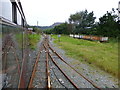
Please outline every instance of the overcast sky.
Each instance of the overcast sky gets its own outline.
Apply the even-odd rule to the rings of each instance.
[[[98,17],[97,18],[97,22],[98,20],[98,18],[102,16],[107,12],[105,11],[111,11],[113,7],[114,9],[118,8],[118,4],[119,0],[21,0],[22,5],[24,13],[25,13],[26,19],[28,24],[31,25],[37,25],[37,20],[40,27],[41,26],[47,26],[51,25],[55,22],[63,22],[68,21],[68,19],[71,13],[72,14],[73,14],[80,11],[87,9],[88,11],[89,12],[94,11],[94,16]]]

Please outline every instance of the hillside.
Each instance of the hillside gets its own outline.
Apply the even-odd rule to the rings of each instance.
[[[49,26],[38,26],[39,28],[43,30],[48,29],[54,28],[54,27],[59,25],[63,23],[61,22],[57,22]]]

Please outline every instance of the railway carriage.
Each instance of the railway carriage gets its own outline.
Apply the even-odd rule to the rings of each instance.
[[[108,37],[102,37],[89,35],[76,35],[70,34],[70,37],[81,39],[90,40],[103,42],[107,42],[108,41]]]
[[[0,38],[2,45],[0,53],[2,53],[2,56],[0,58],[0,63],[2,67],[0,69],[0,73],[2,70],[2,74],[0,74],[0,81],[2,77],[2,82],[0,84],[0,89],[3,88],[18,88],[21,76],[22,66],[23,62],[22,60],[24,55],[24,51],[26,46],[27,41],[23,34],[27,28],[27,23],[23,10],[20,0],[1,0],[0,5],[0,10]],[[25,80],[27,81],[26,78]]]
[[[93,36],[91,38],[92,40],[96,40],[100,41],[101,39],[101,37]]]
[[[83,39],[90,40],[91,36],[89,35],[85,35],[84,34]]]

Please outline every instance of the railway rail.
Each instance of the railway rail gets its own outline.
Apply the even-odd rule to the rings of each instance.
[[[48,75],[49,75],[48,72],[49,74],[48,69],[49,71],[48,66],[48,58],[46,50],[44,48],[44,43],[46,42],[43,41],[38,52],[37,56],[33,69],[31,77],[29,83],[28,88],[35,88],[37,84],[38,86],[39,84],[39,88],[50,88],[50,83],[49,82],[50,80],[48,79],[50,79]],[[37,82],[36,79],[37,80],[39,80],[38,84]],[[39,76],[40,74],[40,78]]]
[[[87,83],[91,84],[91,87],[96,88],[100,90],[100,88],[94,83],[90,80],[88,79],[76,70],[63,59],[49,44],[49,41],[48,36],[45,36],[43,42],[42,42],[36,58],[36,59],[33,69],[31,77],[29,83],[28,88],[49,88],[47,89],[56,88],[66,88],[66,89],[70,88],[74,88],[78,90],[80,87],[81,89],[81,85],[80,85],[71,78],[70,75],[67,74],[60,65],[59,62],[61,62],[67,65],[67,67],[71,69],[75,73],[77,73],[77,75],[85,80],[86,80]]]
[[[46,88],[50,89],[51,88],[56,88],[51,85],[51,82],[50,77],[51,79],[50,70],[50,61],[48,60],[52,59],[52,60],[54,59],[50,58],[50,56],[47,44],[48,40],[49,39],[45,38],[40,47],[40,49],[37,55],[37,56],[33,69],[31,77],[29,83],[28,88],[37,88],[35,87],[40,88]],[[60,66],[57,66],[57,65],[53,60],[55,67],[56,65],[57,67],[64,76],[67,80],[69,80],[72,85],[77,89],[78,89],[75,85],[67,76],[59,67]]]
[[[10,51],[10,49],[13,53],[13,55],[15,58],[18,70],[18,74],[20,75],[20,68],[19,61],[16,50],[14,46],[14,42],[13,42],[11,37],[9,36],[8,36],[5,41],[5,43],[2,49],[3,49],[3,57],[2,57],[5,62],[4,62],[3,66],[5,66],[5,72],[7,68],[6,69],[6,64],[7,62],[6,61],[7,55]]]
[[[19,79],[20,75],[20,72],[21,68],[19,62],[20,62],[18,57],[18,53],[17,52],[13,41],[10,35],[9,35],[7,36],[6,37],[6,38],[4,42],[4,44],[2,48],[2,60],[4,61],[3,64],[2,73],[5,74],[5,73],[8,74],[8,72],[11,76],[13,74],[10,74],[10,71],[14,69],[14,71],[16,67],[16,71],[15,71],[18,76]],[[11,65],[10,67],[9,63],[11,62],[7,61],[8,56],[9,58],[11,53],[11,55],[12,55],[15,61],[15,65],[13,66]],[[12,81],[10,80],[3,80],[6,81],[9,83],[12,83]],[[3,88],[8,86],[7,85],[6,83],[4,86],[3,84]]]
[[[65,64],[69,66],[67,67],[69,67],[75,71],[75,72],[81,76],[90,83],[95,87],[95,88],[100,89],[99,87],[90,80],[80,73],[76,70],[69,64],[56,52],[49,44],[48,45],[50,49],[59,59],[57,60],[61,60],[61,62],[65,63]]]

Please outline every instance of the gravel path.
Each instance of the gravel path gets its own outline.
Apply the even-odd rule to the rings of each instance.
[[[54,50],[60,54],[64,59],[65,61],[66,59],[66,62],[73,66],[73,67],[83,75],[88,78],[88,79],[93,81],[95,84],[101,88],[118,88],[118,79],[117,79],[111,75],[105,72],[94,66],[92,66],[86,63],[81,62],[72,58],[70,58],[65,55],[65,51],[59,48],[58,47],[57,45],[53,43],[53,38],[51,41],[50,39],[50,44]],[[78,82],[78,83],[80,86],[80,88],[91,88],[92,86],[87,83],[79,77],[76,75],[74,74],[76,73],[72,73],[71,69],[66,67],[62,62],[58,61],[59,64],[68,75],[71,75],[71,78],[75,78],[76,82]]]

